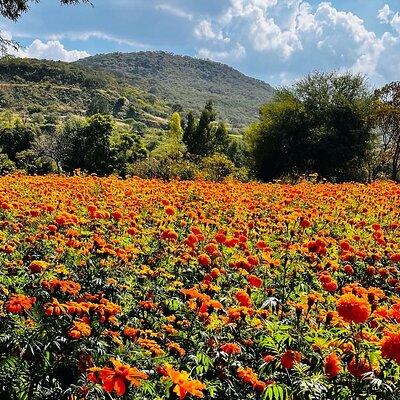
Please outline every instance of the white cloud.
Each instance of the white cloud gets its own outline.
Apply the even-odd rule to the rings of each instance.
[[[156,5],[155,9],[163,11],[180,18],[186,19],[190,21],[193,19],[193,15],[178,7],[175,7],[170,5],[166,3],[163,3]]]
[[[229,42],[229,38],[225,37],[224,36],[222,32],[222,31],[215,32],[213,29],[212,25],[209,21],[205,20],[203,20],[199,22],[199,24],[195,27],[194,31],[194,35],[199,39],[212,40]]]
[[[381,23],[389,23],[390,19],[393,14],[388,4],[385,4],[383,8],[379,10],[378,11],[378,18]]]
[[[99,39],[112,42],[121,45],[126,45],[131,47],[138,48],[142,49],[152,47],[147,44],[134,40],[127,38],[121,37],[114,35],[101,31],[72,31],[70,32],[66,32],[46,34],[41,34],[42,40],[51,40],[60,41],[66,39],[76,41],[87,41],[93,39]],[[37,39],[34,35],[28,33],[22,32],[17,32],[13,35],[17,38],[22,38]]]
[[[207,59],[211,60],[220,61],[236,59],[242,59],[246,54],[246,50],[240,43],[236,43],[235,47],[228,51],[213,51],[206,48],[202,48],[198,50],[197,54],[199,58]]]
[[[321,2],[313,7],[309,2],[300,0],[230,0],[228,8],[220,15],[203,24],[201,32],[195,32],[197,38],[205,41],[198,51],[198,56],[231,63],[240,68],[253,69],[257,75],[267,80],[272,77],[282,83],[316,70],[349,70],[369,75],[372,82],[379,84],[389,80],[397,79],[397,72],[393,71],[400,62],[400,13],[394,13],[386,4],[378,13],[379,21],[390,24],[393,31],[379,35],[369,29],[361,18],[354,13],[337,9],[329,2]],[[231,39],[231,43],[212,43],[214,32],[223,32]],[[235,45],[241,42],[242,56],[238,58]],[[385,65],[388,59],[392,60],[390,67]]]
[[[10,48],[9,53],[22,58],[29,58],[46,59],[59,61],[72,62],[82,58],[88,57],[90,55],[87,51],[73,50],[67,50],[61,42],[57,40],[51,40],[44,42],[36,38],[29,46],[25,47],[21,47],[18,49]],[[11,40],[11,35],[7,34],[7,35]]]

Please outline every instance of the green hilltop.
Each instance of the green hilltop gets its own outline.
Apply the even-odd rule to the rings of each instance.
[[[162,52],[136,52],[134,53],[114,53],[97,55],[79,60],[76,64],[93,68],[97,70],[112,72],[129,83],[163,100],[172,108],[185,111],[192,110],[197,111],[201,109],[208,100],[212,100],[219,112],[219,117],[227,121],[235,128],[247,125],[258,118],[259,107],[271,99],[274,93],[274,89],[266,83],[256,79],[248,77],[236,70],[224,64],[185,56],[180,56]]]
[[[173,111],[179,111],[184,114],[190,110],[198,115],[208,100],[212,100],[219,114],[219,119],[225,120],[235,129],[242,128],[257,119],[260,106],[272,98],[274,90],[271,86],[259,80],[251,78],[224,64],[189,57],[177,56],[162,52],[139,52],[137,53],[115,53],[98,55],[70,63],[31,59],[23,59],[6,56],[0,59],[0,109],[10,109],[16,112],[29,115],[39,113],[47,116],[62,117],[86,114],[91,107],[105,106],[117,119],[129,122],[130,120],[152,127],[165,127],[168,119]]]

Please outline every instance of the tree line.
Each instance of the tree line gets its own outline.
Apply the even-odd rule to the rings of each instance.
[[[278,89],[273,100],[260,107],[260,118],[243,132],[232,132],[227,124],[219,118],[212,101],[208,102],[199,114],[191,112],[183,116],[178,112],[172,113],[167,129],[147,128],[134,123],[130,125],[117,119],[101,108],[88,106],[87,117],[71,116],[57,121],[53,130],[48,128],[45,116],[36,114],[25,117],[6,111],[0,114],[0,173],[7,173],[20,168],[30,173],[64,172],[69,174],[76,170],[103,175],[114,173],[121,176],[136,175],[146,178],[179,179],[204,179],[221,180],[231,176],[240,180],[256,179],[267,181],[278,179],[296,179],[305,175],[311,175],[335,182],[350,181],[368,181],[385,178],[400,180],[400,82],[394,82],[374,91],[370,90],[364,77],[356,74],[313,73],[289,87]]]

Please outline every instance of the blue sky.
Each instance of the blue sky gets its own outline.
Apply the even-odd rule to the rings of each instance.
[[[92,54],[118,51],[163,50],[175,53],[210,59],[228,64],[251,76],[257,77],[275,85],[289,84],[306,73],[318,70],[349,70],[367,75],[372,86],[399,79],[400,51],[400,0],[336,0],[331,2],[292,0],[93,0],[94,7],[84,5],[61,7],[57,0],[43,0],[38,4],[33,4],[30,11],[16,23],[3,19],[0,23],[3,31],[22,45],[19,55],[25,57],[56,59],[71,61]]]

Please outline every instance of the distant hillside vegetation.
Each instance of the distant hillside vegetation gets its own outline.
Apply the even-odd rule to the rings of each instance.
[[[7,57],[0,58],[0,109],[11,109],[18,112],[31,114],[36,113],[49,114],[62,117],[73,114],[82,115],[96,102],[100,103],[118,118],[123,120],[132,119],[143,123],[149,126],[165,126],[171,110],[166,104],[158,100],[157,97],[129,84],[119,82],[111,73],[104,71],[94,71],[90,68],[82,65],[42,60]]]
[[[164,100],[173,108],[181,107],[185,110],[199,111],[209,99],[213,100],[221,118],[225,119],[235,127],[241,127],[255,120],[258,116],[258,110],[260,106],[270,100],[274,92],[273,88],[265,82],[249,77],[226,65],[210,61],[184,56],[173,55],[163,52],[138,52],[136,53],[115,53],[98,55],[79,60],[75,64],[92,67],[97,69],[110,71],[124,78],[130,83]]]

